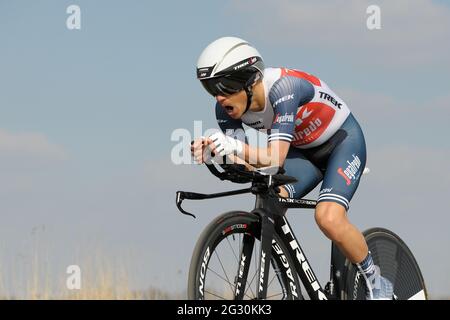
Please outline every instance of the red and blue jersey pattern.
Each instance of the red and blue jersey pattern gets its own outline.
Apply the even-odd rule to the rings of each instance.
[[[349,115],[350,111],[344,101],[333,92],[324,81],[313,75],[302,71],[284,68],[266,68],[264,73],[263,81],[265,93],[265,105],[263,110],[258,112],[247,111],[240,120],[233,120],[224,112],[220,110],[220,105],[216,104],[216,116],[222,130],[235,129],[243,123],[258,130],[267,130],[269,142],[280,140],[290,142],[293,147],[302,148],[311,148],[320,145],[329,139],[340,127]]]

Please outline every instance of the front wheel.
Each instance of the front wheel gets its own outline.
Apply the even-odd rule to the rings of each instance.
[[[405,243],[394,233],[386,229],[380,228],[372,228],[363,232],[374,261],[374,264],[379,266],[381,271],[381,275],[391,281],[394,287],[394,299],[403,300],[427,300],[427,293],[423,277],[419,267],[412,253]],[[348,300],[365,300],[365,281],[355,266],[347,260],[346,263],[347,269],[344,281],[345,281],[344,289],[342,293],[342,298]]]
[[[207,226],[198,240],[192,256],[189,273],[188,286],[188,299],[194,300],[203,299],[257,299],[259,280],[258,278],[261,224],[258,216],[252,213],[240,212],[229,212],[218,217]],[[269,270],[267,295],[266,299],[301,299],[301,289],[292,259],[277,233],[275,231],[272,243],[272,256]]]

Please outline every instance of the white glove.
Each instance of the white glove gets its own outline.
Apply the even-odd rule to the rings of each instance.
[[[243,149],[243,145],[242,142],[229,136],[224,135],[222,132],[217,132],[215,133],[209,137],[214,143],[216,147],[216,151],[222,156],[232,154],[236,152],[238,155],[242,153]]]

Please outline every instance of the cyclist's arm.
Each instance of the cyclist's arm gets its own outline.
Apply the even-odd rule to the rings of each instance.
[[[246,140],[245,133],[241,120],[231,118],[220,105],[219,103],[216,103],[215,109],[216,117],[217,122],[222,132],[228,136],[237,140],[242,141],[242,144],[244,144]],[[206,147],[213,142],[209,138],[205,138],[201,137],[203,138],[196,139],[191,146],[191,152],[194,157],[199,164],[205,161],[204,155],[205,147]]]
[[[286,158],[295,129],[295,120],[298,108],[312,100],[314,96],[314,88],[311,83],[303,79],[289,76],[279,79],[273,86],[269,94],[269,98],[271,103],[274,108],[274,118],[268,139],[268,148],[260,148],[244,145],[245,160],[251,163],[256,163],[256,166],[282,166]],[[258,161],[251,161],[256,158]]]

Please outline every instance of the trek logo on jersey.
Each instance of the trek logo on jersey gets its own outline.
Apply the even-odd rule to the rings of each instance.
[[[351,162],[347,160],[348,165],[344,171],[342,168],[338,168],[337,173],[343,177],[346,181],[347,186],[349,186],[352,182],[352,180],[355,180],[360,177],[357,173],[360,168],[361,164],[361,162],[358,156],[353,155],[353,159]]]
[[[273,122],[274,123],[279,123],[294,122],[294,115],[293,113],[281,115],[278,113],[275,118]]]
[[[342,103],[338,102],[337,100],[327,93],[325,92],[319,91],[320,95],[320,98],[326,100],[330,102],[334,105],[340,109],[341,109]]]
[[[335,111],[332,107],[323,103],[312,102],[306,104],[298,111],[295,122],[295,128],[294,139],[292,143],[295,146],[305,145],[313,142],[321,136],[328,126],[333,118]]]
[[[276,101],[275,102],[273,105],[273,107],[276,107],[279,103],[290,100],[294,99],[294,94],[291,94],[284,96],[280,98]]]

